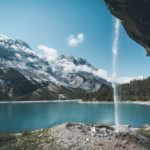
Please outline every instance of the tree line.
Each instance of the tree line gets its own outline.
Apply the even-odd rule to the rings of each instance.
[[[149,101],[150,99],[150,77],[147,78],[139,80],[133,80],[128,83],[118,85],[117,88],[118,95],[118,99],[124,101],[124,100],[135,101]]]

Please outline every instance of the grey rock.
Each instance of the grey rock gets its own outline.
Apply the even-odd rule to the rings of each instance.
[[[121,20],[121,22],[129,36],[131,38],[135,41],[143,46],[147,51],[147,54],[149,57],[150,53],[150,14],[150,1],[148,0],[105,0],[106,4],[106,5],[112,14]]]

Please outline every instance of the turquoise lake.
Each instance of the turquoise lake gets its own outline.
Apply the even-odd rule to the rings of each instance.
[[[79,101],[68,102],[57,102],[35,103],[8,103],[0,104],[0,132],[18,132],[28,130],[32,130],[49,127],[52,126],[67,122],[71,122],[92,123],[102,123],[112,125],[114,125],[114,106],[111,102],[111,104],[103,103],[96,104],[82,103],[77,102]],[[136,127],[140,127],[146,124],[150,124],[150,105],[130,104],[121,104],[123,103],[119,104],[119,112],[120,124],[125,125],[127,124]]]

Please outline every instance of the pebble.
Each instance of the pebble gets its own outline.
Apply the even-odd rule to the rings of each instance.
[[[95,133],[91,132],[91,136],[95,136]]]
[[[91,132],[92,132],[96,133],[96,129],[97,128],[93,127],[91,128]]]
[[[37,137],[42,137],[44,135],[42,134],[41,134]]]
[[[105,137],[106,137],[109,135],[107,134],[102,135]]]
[[[125,140],[123,141],[122,142],[123,146],[124,145],[128,144],[128,142],[129,141]]]
[[[90,141],[89,138],[86,138],[86,141],[89,142]]]

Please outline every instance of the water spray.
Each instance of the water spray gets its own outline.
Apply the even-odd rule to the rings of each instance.
[[[114,91],[113,94],[115,113],[115,128],[118,133],[119,127],[119,117],[118,106],[118,102],[117,87],[117,73],[116,64],[117,60],[118,48],[119,41],[120,29],[120,23],[119,19],[115,18],[115,22],[114,35],[113,39],[112,54],[112,86]]]

